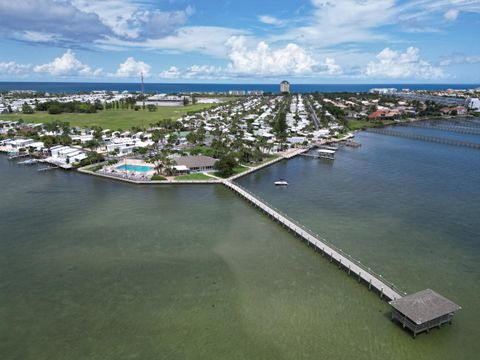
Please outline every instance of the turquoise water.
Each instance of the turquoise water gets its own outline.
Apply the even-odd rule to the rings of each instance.
[[[354,359],[476,359],[479,349],[477,321],[480,315],[480,252],[478,215],[480,211],[480,151],[365,133],[356,137],[363,145],[360,149],[340,149],[333,163],[300,157],[280,163],[243,178],[240,182],[409,292],[430,287],[462,305],[453,325],[413,338],[389,319],[389,306],[377,296],[221,185],[136,186],[58,170],[38,174],[35,167],[19,166],[0,155],[0,359],[9,359]],[[289,187],[274,187],[273,181],[285,177]]]
[[[117,167],[117,169],[121,170],[141,172],[146,172],[153,171],[154,169],[153,167],[137,165],[126,164],[128,165],[122,165]]]

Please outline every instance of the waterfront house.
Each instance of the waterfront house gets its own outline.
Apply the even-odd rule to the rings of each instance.
[[[196,156],[185,156],[174,158],[177,166],[185,166],[191,172],[211,171],[214,170],[214,166],[217,160],[211,157],[206,156],[202,155],[198,155]]]
[[[50,156],[45,159],[45,162],[67,169],[72,168],[72,165],[80,162],[84,159],[87,158],[87,154],[81,149],[79,149],[74,147],[58,145],[49,149]]]

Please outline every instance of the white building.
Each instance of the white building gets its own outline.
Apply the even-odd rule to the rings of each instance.
[[[45,162],[61,167],[65,169],[70,169],[75,164],[80,162],[87,157],[86,153],[80,149],[68,146],[57,145],[49,149],[51,156],[45,159]]]
[[[285,80],[280,83],[280,92],[283,93],[290,93],[290,83],[287,81]]]
[[[480,99],[478,98],[468,98],[466,102],[466,106],[468,109],[475,110],[480,110]]]

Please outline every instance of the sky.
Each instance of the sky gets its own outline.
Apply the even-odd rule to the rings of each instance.
[[[284,79],[294,83],[480,83],[480,0],[169,0],[0,0],[0,81],[74,81],[97,82],[138,82],[142,73],[146,82],[233,83],[275,83]]]

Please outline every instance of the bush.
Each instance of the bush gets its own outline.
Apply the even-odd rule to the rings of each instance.
[[[103,165],[98,165],[93,167],[89,169],[88,170],[88,171],[95,172],[96,172],[103,168]]]
[[[215,164],[214,167],[218,172],[220,176],[225,178],[230,176],[234,173],[234,169],[238,164],[233,154],[227,154],[219,159]]]
[[[88,158],[83,159],[80,163],[81,166],[85,166],[96,163],[103,162],[104,160],[104,156],[95,152],[90,152],[87,157]]]

